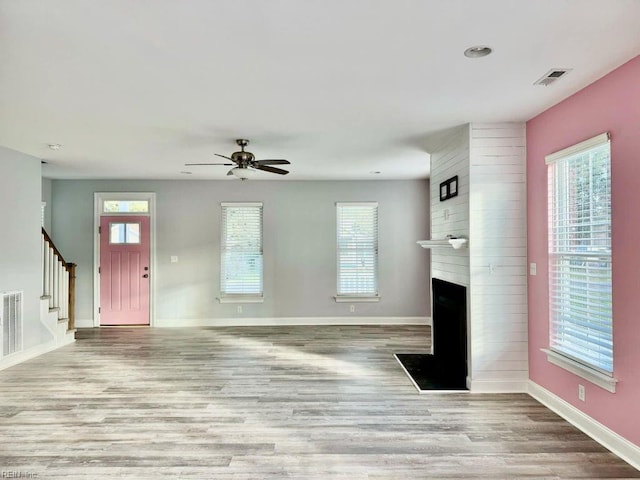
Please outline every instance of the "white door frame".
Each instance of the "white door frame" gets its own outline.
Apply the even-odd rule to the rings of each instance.
[[[107,215],[115,215],[148,216],[150,220],[150,270],[151,276],[149,296],[149,315],[150,327],[155,326],[155,298],[156,233],[156,194],[153,192],[94,192],[94,270],[93,291],[94,295],[93,308],[93,327],[100,327],[100,315],[99,311],[100,301],[100,279],[99,275],[100,251],[100,236],[98,232],[100,224],[100,217]],[[107,200],[149,200],[149,213],[144,213],[121,212],[107,213],[103,213],[103,202]]]

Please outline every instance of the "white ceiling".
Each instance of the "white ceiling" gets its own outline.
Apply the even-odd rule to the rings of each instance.
[[[250,138],[250,150],[259,158],[286,158],[292,162],[287,178],[260,172],[259,179],[394,179],[427,178],[429,166],[422,139],[430,132],[472,121],[494,122],[527,120],[640,53],[640,1],[636,0],[141,0],[0,0],[0,144],[47,160],[43,175],[53,178],[225,178],[228,167],[184,167],[183,163],[216,161],[213,153],[229,154],[236,149],[234,138]],[[531,85],[551,68],[568,67],[573,71],[551,87]],[[490,45],[495,53],[483,59],[467,59],[462,52],[473,45]],[[58,152],[46,148],[51,142],[64,145]]]

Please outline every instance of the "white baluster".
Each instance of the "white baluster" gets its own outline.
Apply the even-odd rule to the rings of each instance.
[[[59,289],[60,285],[59,282],[60,278],[60,274],[59,269],[61,265],[56,254],[54,262],[54,274],[53,281],[54,279],[53,288],[53,307],[58,309],[59,305]]]
[[[63,277],[64,267],[58,256],[58,290],[57,303],[60,310],[59,318],[63,318],[62,314],[63,304]]]
[[[66,287],[65,291],[65,295],[66,315],[67,313],[66,318],[70,318],[69,299],[70,278],[69,270],[65,270]]]
[[[46,247],[46,243],[44,239],[44,234],[41,234],[41,240],[42,238],[41,247],[41,259],[42,273],[42,277],[41,296],[45,295],[46,272],[45,267],[45,261],[46,255],[45,251]]]
[[[44,253],[43,251],[44,257],[43,264],[44,276],[44,280],[43,295],[47,296],[50,295],[50,268],[49,255],[50,251],[49,246],[49,242],[45,241],[44,244]]]
[[[61,276],[60,285],[60,295],[59,299],[60,313],[60,318],[65,318],[65,300],[64,296],[65,288],[65,270],[64,265],[65,264],[61,263],[60,276]]]
[[[64,298],[64,286],[65,270],[64,265],[61,261],[60,272],[60,289],[59,300],[60,314],[59,318],[65,318],[64,311],[65,306],[64,308],[65,303]]]
[[[67,270],[63,267],[63,295],[62,299],[63,317],[64,318],[68,319],[69,313],[68,288],[69,290],[69,275]]]
[[[55,272],[54,268],[55,262],[55,253],[52,247],[50,245],[49,250],[49,309],[53,308],[54,304],[54,284]]]

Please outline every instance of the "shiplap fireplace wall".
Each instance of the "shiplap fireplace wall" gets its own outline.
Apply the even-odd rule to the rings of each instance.
[[[468,248],[457,249],[441,247],[431,249],[432,277],[467,286],[468,338],[468,387],[475,392],[526,391],[528,375],[527,302],[525,125],[521,123],[500,124],[468,124],[431,135],[425,144],[431,157],[431,239],[442,239],[450,234],[469,238]],[[458,176],[458,196],[444,201],[439,200],[439,184],[456,175]]]

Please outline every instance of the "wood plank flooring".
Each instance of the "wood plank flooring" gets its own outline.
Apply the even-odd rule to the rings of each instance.
[[[300,326],[270,327],[179,329],[120,328],[79,330],[76,343],[0,373],[0,478],[7,478],[6,472],[37,474],[37,478],[93,479],[110,478],[143,479],[407,479],[484,478],[489,479],[640,478],[640,473],[525,394],[485,395],[463,393],[419,395],[391,354],[398,352],[428,352],[428,326]]]

